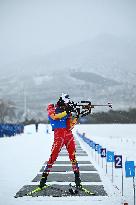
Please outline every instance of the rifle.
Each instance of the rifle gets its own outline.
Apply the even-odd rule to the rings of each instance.
[[[71,112],[77,113],[76,114],[78,118],[79,116],[82,117],[87,115],[91,113],[91,109],[96,107],[97,106],[102,106],[112,108],[112,104],[108,102],[107,104],[92,104],[91,101],[81,101],[80,103],[76,103],[72,101],[73,102],[69,102],[68,105],[71,110]]]

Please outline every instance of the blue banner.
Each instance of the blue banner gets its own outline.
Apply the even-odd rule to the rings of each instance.
[[[107,159],[107,162],[114,162],[114,152],[108,151],[107,152],[107,157],[106,155]]]
[[[104,158],[106,157],[106,148],[101,148],[101,157]]]
[[[92,145],[92,149],[95,149],[95,144],[97,143],[93,142]]]
[[[93,141],[91,140],[90,140],[90,145],[91,149],[93,145]]]
[[[10,137],[15,135],[18,134],[25,132],[24,131],[24,125],[22,124],[0,124],[0,137],[5,137],[6,136]]]
[[[126,161],[125,163],[125,167],[126,177],[135,177],[135,168],[134,161]]]
[[[98,151],[99,144],[95,144],[95,151]]]
[[[116,155],[114,156],[115,168],[122,168],[122,155]]]
[[[98,154],[102,154],[101,153],[102,146],[100,144],[98,147]]]

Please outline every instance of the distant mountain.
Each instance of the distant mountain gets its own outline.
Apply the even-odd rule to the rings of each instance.
[[[19,109],[24,109],[25,95],[26,97],[26,101],[27,109],[33,110],[37,112],[42,110],[47,103],[56,101],[62,92],[66,92],[70,94],[72,99],[77,101],[85,99],[90,99],[96,103],[104,103],[112,100],[114,109],[125,109],[136,106],[136,67],[136,46],[135,42],[132,42],[127,39],[122,39],[109,35],[102,35],[90,41],[83,42],[79,44],[62,49],[47,56],[38,56],[32,59],[31,58],[26,61],[16,63],[12,65],[5,66],[0,77],[0,98],[6,98],[14,101]]]
[[[77,80],[81,80],[85,82],[86,83],[92,83],[97,85],[95,86],[99,86],[99,85],[104,87],[109,86],[119,85],[120,84],[119,82],[112,79],[109,79],[105,77],[103,77],[100,75],[90,72],[77,71],[75,72],[71,72],[71,77],[73,77],[77,79]]]

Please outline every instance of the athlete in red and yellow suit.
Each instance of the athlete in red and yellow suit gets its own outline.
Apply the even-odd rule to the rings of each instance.
[[[48,109],[48,115],[49,119],[54,131],[54,141],[53,143],[50,157],[48,161],[45,169],[42,176],[41,183],[40,183],[42,187],[43,183],[42,182],[46,183],[46,180],[48,175],[51,170],[52,166],[56,160],[60,151],[61,151],[61,148],[65,145],[69,155],[69,158],[72,164],[72,166],[74,173],[78,175],[78,179],[79,177],[79,169],[75,154],[76,153],[76,149],[75,144],[74,137],[71,130],[72,130],[74,126],[77,122],[77,118],[72,119],[72,115],[71,114],[67,114],[66,111],[58,111],[59,108],[52,106],[54,105],[49,105],[47,111]]]
[[[69,158],[72,163],[73,171],[77,171],[79,170],[78,165],[76,159],[75,153],[76,151],[74,138],[71,130],[77,122],[77,118],[72,119],[72,115],[70,113],[69,115],[66,119],[66,127],[54,128],[54,143],[53,143],[50,157],[46,167],[46,171],[49,172],[50,172],[50,168],[52,168],[52,166],[56,160],[60,151],[61,151],[61,148],[65,145],[69,155]],[[66,111],[56,114],[55,112],[55,108],[50,105],[48,107],[48,116],[54,120],[60,120],[60,124],[62,119],[67,116],[67,115]]]

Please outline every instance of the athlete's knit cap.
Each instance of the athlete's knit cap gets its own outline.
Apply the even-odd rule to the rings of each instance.
[[[69,95],[67,94],[62,93],[62,94],[59,99],[57,103],[58,106],[60,107],[65,106],[68,102],[69,104],[70,98],[69,100]]]
[[[69,103],[70,99],[68,94],[62,93],[61,97],[64,102],[65,103]]]

